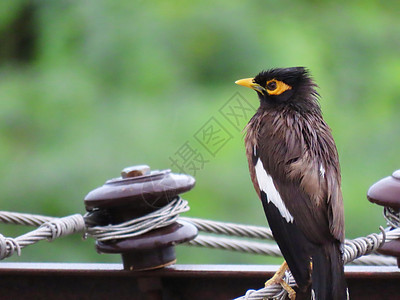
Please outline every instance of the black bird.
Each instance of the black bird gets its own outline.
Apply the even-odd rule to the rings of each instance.
[[[323,300],[339,300],[348,299],[342,257],[342,244],[344,240],[344,217],[341,187],[340,169],[337,151],[329,126],[323,119],[318,100],[317,86],[311,78],[308,71],[302,67],[272,69],[260,72],[256,77],[236,81],[237,84],[251,88],[257,92],[260,102],[258,110],[248,123],[245,143],[251,178],[255,188],[262,202],[267,219],[275,239],[286,261],[271,280],[267,281],[266,285],[281,283],[293,300],[296,292],[283,282],[282,277],[288,266],[300,291],[306,291],[312,280],[311,289],[312,299]]]

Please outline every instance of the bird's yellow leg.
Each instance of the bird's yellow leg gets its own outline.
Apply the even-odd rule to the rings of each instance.
[[[288,293],[289,295],[289,299],[294,300],[295,300],[296,296],[296,293],[293,288],[288,285],[283,279],[285,272],[289,269],[286,260],[279,268],[276,272],[271,279],[270,279],[265,283],[265,287],[276,284],[280,284],[284,290],[285,289]]]
[[[288,292],[288,296],[290,300],[295,300],[296,298],[296,294],[295,290],[291,287],[290,288],[289,284],[282,279],[280,283],[283,289],[284,289]]]
[[[276,272],[271,279],[268,280],[265,284],[266,287],[272,285],[276,284],[280,284],[284,275],[285,275],[285,272],[289,269],[287,264],[285,260],[283,263]]]

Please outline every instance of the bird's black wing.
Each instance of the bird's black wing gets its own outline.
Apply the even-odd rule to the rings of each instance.
[[[263,123],[259,130],[256,151],[252,154],[260,159],[261,164],[253,158],[254,168],[259,170],[258,175],[255,171],[258,186],[266,183],[263,178],[269,177],[270,191],[274,189],[281,200],[277,202],[283,207],[279,212],[288,211],[308,240],[316,244],[320,244],[333,239],[344,241],[344,225],[342,195],[340,188],[340,177],[337,151],[329,128],[323,120],[318,117],[307,119],[300,117],[295,114],[282,114],[271,116],[267,114],[263,118]]]
[[[310,253],[312,245],[305,237],[295,222],[291,223],[286,221],[282,216],[277,207],[271,202],[269,202],[265,192],[261,191],[261,199],[267,219],[275,240],[277,243],[294,277],[299,288],[304,291],[310,283]]]

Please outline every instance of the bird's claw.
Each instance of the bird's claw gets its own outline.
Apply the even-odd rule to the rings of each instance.
[[[267,287],[276,284],[280,284],[284,290],[288,293],[288,296],[290,300],[295,300],[296,298],[296,292],[288,283],[283,280],[283,278],[278,278],[274,279],[272,278],[265,283],[265,287]]]
[[[295,300],[296,296],[296,292],[295,291],[287,282],[283,280],[286,270],[288,270],[288,267],[286,262],[284,262],[273,276],[272,278],[265,282],[265,287],[267,287],[276,284],[280,284],[284,290],[286,290],[288,294],[290,300]]]

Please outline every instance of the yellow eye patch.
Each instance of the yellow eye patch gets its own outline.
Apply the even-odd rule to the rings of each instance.
[[[266,89],[269,95],[279,95],[288,90],[292,89],[292,87],[288,85],[281,81],[274,79],[267,81],[266,85]]]

